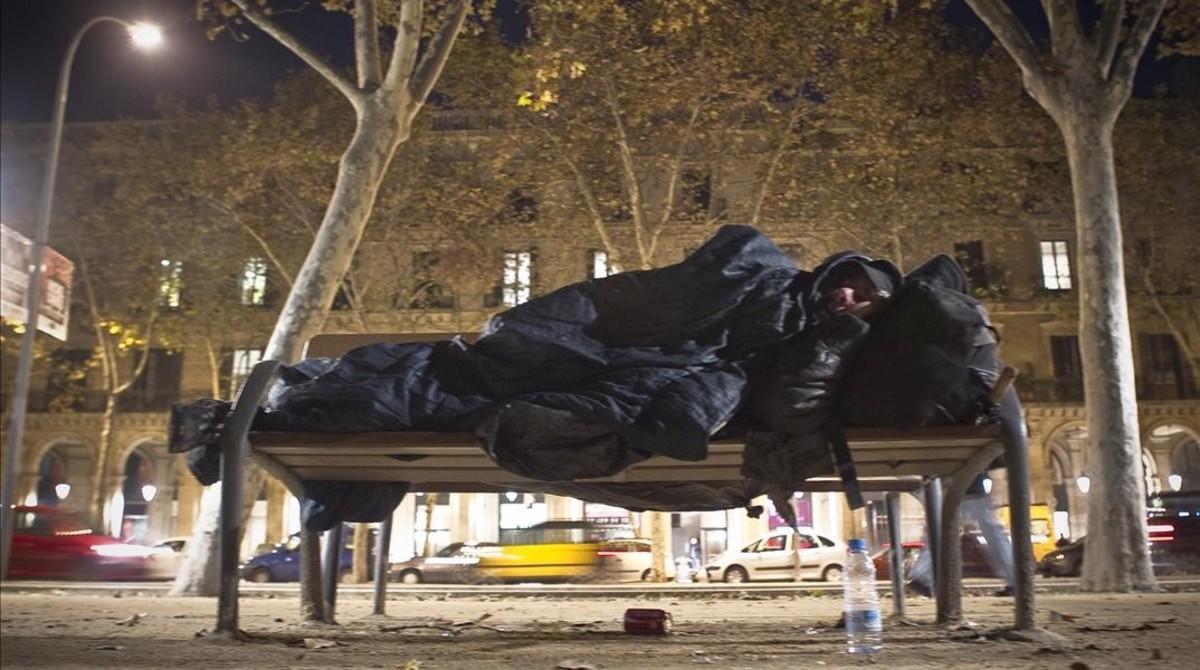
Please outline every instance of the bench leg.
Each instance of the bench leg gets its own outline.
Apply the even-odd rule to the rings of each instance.
[[[926,531],[927,549],[930,553],[932,568],[932,583],[935,589],[938,582],[938,576],[942,570],[941,562],[941,537],[943,500],[942,483],[940,479],[934,478],[926,482],[923,489],[924,497],[924,508],[926,523]]]
[[[386,615],[386,597],[389,567],[389,551],[394,513],[387,516],[381,524],[376,544],[376,553],[374,583],[374,615],[381,616]]]
[[[953,473],[946,491],[942,509],[941,544],[936,574],[937,623],[942,624],[956,623],[962,620],[962,547],[960,535],[960,508],[967,489],[977,475],[1002,453],[1002,446],[996,444],[975,454]]]
[[[1015,629],[1019,631],[1030,631],[1036,628],[1034,617],[1034,582],[1035,568],[1033,558],[1030,514],[1031,496],[1027,442],[1018,399],[1014,391],[1010,388],[1001,401],[1000,406],[1009,492],[1009,503],[1014,573],[1014,603]]]
[[[896,617],[906,617],[906,608],[904,588],[903,559],[904,552],[901,540],[900,525],[900,502],[898,493],[891,492],[886,495],[886,508],[890,547],[890,564],[891,582],[893,597],[893,612]]]
[[[239,623],[238,546],[241,533],[242,485],[242,452],[240,443],[229,440],[229,444],[223,444],[219,543],[219,557],[220,567],[217,623],[214,632],[221,635],[237,636]]]
[[[323,568],[324,574],[323,578],[325,609],[325,618],[328,623],[335,623],[336,602],[338,585],[341,568],[342,543],[343,525],[339,523],[326,532],[325,560]]]
[[[226,420],[220,436],[221,458],[221,500],[219,538],[219,588],[217,621],[214,632],[221,636],[240,637],[238,626],[238,563],[239,546],[242,535],[243,492],[243,468],[249,449],[247,437],[256,414],[272,383],[280,364],[272,360],[264,360],[256,365],[239,392],[234,405]]]

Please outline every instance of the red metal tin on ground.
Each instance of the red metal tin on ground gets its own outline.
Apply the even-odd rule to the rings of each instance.
[[[661,609],[637,608],[630,608],[625,611],[624,620],[624,628],[627,633],[641,635],[662,635],[670,632],[672,619],[669,613]]]

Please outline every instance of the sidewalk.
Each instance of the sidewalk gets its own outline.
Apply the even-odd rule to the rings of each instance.
[[[389,599],[390,620],[364,619],[372,606],[368,598],[346,598],[339,603],[340,626],[296,626],[298,605],[294,597],[267,595],[242,601],[241,624],[253,636],[250,643],[216,643],[204,634],[214,622],[215,600],[126,594],[16,593],[10,590],[0,595],[0,665],[7,669],[100,667],[111,668],[398,668],[413,669],[468,668],[472,670],[586,668],[678,670],[702,665],[759,670],[862,666],[863,660],[846,653],[842,631],[830,628],[840,612],[840,600],[794,595],[772,597],[748,592],[736,598],[677,598],[622,593],[564,603],[561,597],[468,595],[403,593]],[[925,598],[910,602],[911,618],[924,625],[890,625],[885,632],[885,648],[878,661],[897,668],[1083,668],[1167,668],[1188,667],[1200,653],[1200,593],[1186,592],[1151,594],[1047,594],[1039,597],[1038,622],[1066,639],[1063,647],[989,639],[988,631],[1011,623],[1011,599],[967,597],[963,607],[978,629],[943,630],[931,625],[934,604]],[[676,631],[667,637],[634,637],[621,631],[622,615],[627,607],[657,607],[670,611]]]

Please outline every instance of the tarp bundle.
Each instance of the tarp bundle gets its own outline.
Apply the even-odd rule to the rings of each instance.
[[[725,226],[681,263],[659,269],[624,273],[571,285],[496,315],[473,346],[460,339],[434,343],[382,344],[361,347],[336,360],[314,359],[284,370],[255,429],[318,432],[401,431],[476,431],[484,446],[500,465],[526,477],[553,482],[608,475],[655,454],[686,460],[703,460],[710,436],[733,419],[748,392],[751,379],[772,364],[783,342],[806,327],[812,275],[797,269],[791,259],[760,232],[747,226]],[[398,502],[407,486],[387,483],[305,482],[303,510],[308,528],[325,528],[341,520],[375,520],[378,511]],[[677,499],[679,505],[701,505],[706,501]],[[644,500],[652,504],[671,507],[671,500]],[[731,500],[727,491],[713,497]]]

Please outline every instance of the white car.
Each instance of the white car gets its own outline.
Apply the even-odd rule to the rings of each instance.
[[[599,558],[603,578],[614,581],[649,581],[652,575],[651,540],[642,538],[607,540],[601,547],[597,554]],[[673,581],[675,577],[675,565],[669,565],[666,578]],[[698,569],[689,561],[692,581],[697,581]]]
[[[167,538],[150,547],[150,554],[148,562],[149,579],[174,579],[180,568],[186,555],[186,546],[191,537],[185,536]]]
[[[737,583],[752,580],[781,580],[818,579],[826,581],[836,581],[841,579],[846,552],[844,545],[809,530],[797,534],[790,529],[781,528],[761,536],[739,550],[730,550],[716,557],[705,566],[709,582],[721,581]]]

